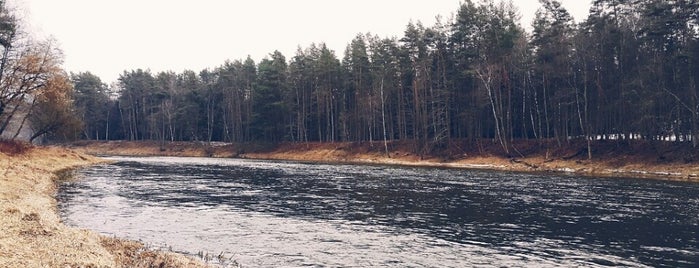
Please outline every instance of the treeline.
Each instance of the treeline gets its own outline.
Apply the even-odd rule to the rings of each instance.
[[[321,42],[299,50],[290,59],[276,51],[257,64],[251,59],[231,61],[216,68],[200,71],[150,73],[142,70],[126,71],[120,76],[117,88],[112,91],[91,73],[74,74],[75,104],[85,124],[83,137],[87,139],[108,139],[248,142],[361,141],[413,140],[417,143],[416,151],[423,153],[448,146],[453,139],[493,139],[508,153],[513,149],[510,143],[516,139],[533,139],[561,143],[571,139],[662,139],[699,144],[692,136],[699,131],[699,95],[697,89],[699,74],[699,4],[697,0],[595,0],[586,20],[577,25],[557,0],[542,0],[530,34],[520,25],[518,11],[511,2],[464,1],[452,20],[440,21],[431,27],[409,22],[401,38],[383,38],[368,34],[360,34],[349,43],[341,59]]]

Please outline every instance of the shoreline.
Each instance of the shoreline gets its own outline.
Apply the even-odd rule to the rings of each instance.
[[[101,235],[93,231],[76,228],[64,225],[58,213],[56,196],[57,186],[73,169],[105,162],[95,155],[207,157],[295,161],[321,163],[389,165],[480,170],[594,177],[609,177],[647,179],[699,183],[699,166],[688,163],[671,163],[658,165],[629,161],[622,165],[616,165],[607,161],[554,158],[547,158],[537,155],[519,158],[507,158],[495,155],[474,155],[448,160],[436,157],[421,157],[404,150],[392,150],[388,156],[379,150],[353,147],[345,143],[309,144],[287,144],[272,148],[253,150],[230,144],[179,143],[120,142],[94,142],[61,146],[37,147],[30,146],[19,153],[0,151],[0,186],[0,226],[4,230],[0,235],[0,267],[143,267],[165,265],[169,267],[207,267],[207,265],[182,254],[147,249],[142,243]]]
[[[615,168],[608,167],[604,168],[594,167],[595,163],[580,163],[560,162],[546,165],[547,160],[539,159],[510,159],[494,157],[485,157],[456,161],[443,161],[439,159],[413,160],[406,160],[383,157],[360,157],[353,159],[327,158],[323,157],[317,158],[312,157],[308,158],[289,156],[285,153],[281,154],[271,153],[244,154],[241,158],[248,159],[278,161],[295,161],[312,163],[385,165],[409,167],[440,168],[502,172],[572,176],[588,177],[611,178],[645,179],[667,181],[699,183],[699,173],[672,172],[669,167],[660,167],[661,170],[651,170]]]
[[[224,143],[178,142],[169,142],[163,143],[144,141],[133,142],[129,141],[113,141],[103,142],[92,141],[68,145],[72,149],[91,155],[154,156],[234,158],[330,163],[390,165],[499,171],[595,177],[630,178],[699,183],[699,164],[673,162],[653,164],[623,155],[615,155],[604,158],[589,160],[566,156],[571,152],[558,153],[550,157],[548,153],[535,153],[525,157],[509,158],[492,153],[466,154],[454,159],[446,159],[432,156],[422,157],[402,148],[391,150],[388,156],[380,149],[347,143],[309,143],[283,144],[275,147],[255,148],[251,149],[246,146]]]
[[[81,229],[68,226],[62,222],[58,213],[56,194],[58,183],[66,178],[72,169],[102,163],[101,159],[62,147],[38,147],[23,145],[27,147],[18,152],[4,152],[0,149],[0,186],[0,227],[3,231],[0,235],[0,267],[157,267],[163,265],[169,267],[208,267],[189,257],[174,253],[150,250],[141,243],[102,235],[90,230]]]

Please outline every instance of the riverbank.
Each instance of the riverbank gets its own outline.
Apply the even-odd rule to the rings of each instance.
[[[94,155],[168,156],[213,157],[234,157],[256,159],[281,160],[339,163],[377,164],[495,170],[502,171],[573,174],[587,176],[647,178],[667,180],[699,182],[699,167],[691,149],[682,144],[668,143],[626,143],[598,142],[592,146],[593,160],[588,160],[585,144],[568,143],[561,146],[546,146],[530,143],[520,143],[513,145],[518,148],[516,156],[507,156],[499,149],[498,144],[483,142],[454,144],[449,153],[427,154],[419,155],[414,153],[414,145],[410,143],[391,143],[387,154],[382,143],[288,143],[272,146],[190,142],[159,142],[143,141],[137,142],[121,141],[98,142],[94,141],[81,141],[69,146],[75,150]]]
[[[0,267],[164,267],[207,267],[198,262],[184,256],[172,253],[148,250],[142,243],[103,236],[91,231],[68,227],[62,223],[57,211],[56,184],[66,172],[72,168],[100,163],[101,159],[62,147],[39,147],[13,142],[0,142],[0,230]]]

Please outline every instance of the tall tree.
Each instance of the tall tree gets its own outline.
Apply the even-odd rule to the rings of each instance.
[[[74,87],[73,100],[78,114],[85,126],[83,130],[82,137],[86,139],[92,139],[96,140],[105,139],[109,139],[109,115],[112,104],[110,99],[109,92],[107,85],[103,83],[99,77],[89,72],[71,74],[71,81]]]
[[[180,74],[179,73],[177,87],[179,91],[176,96],[177,109],[176,116],[176,120],[181,125],[178,129],[178,133],[180,140],[193,141],[199,141],[206,140],[206,136],[205,132],[206,126],[206,94],[203,89],[202,80],[200,76],[195,72],[191,70],[187,70]]]
[[[251,115],[251,96],[252,88],[256,78],[256,67],[254,62],[249,56],[244,63],[239,60],[231,62],[227,62],[218,69],[218,80],[216,84],[222,92],[223,112],[222,110],[224,140],[235,142],[240,142],[249,140],[249,127]]]
[[[159,95],[160,102],[158,105],[159,109],[153,117],[157,124],[156,128],[161,141],[169,140],[170,141],[175,141],[177,130],[179,125],[176,122],[177,108],[179,105],[176,98],[178,93],[177,80],[178,79],[176,74],[172,72],[159,72],[155,78],[155,89]]]
[[[343,60],[343,64],[347,78],[347,82],[344,93],[343,91],[344,109],[346,113],[343,117],[342,129],[345,131],[345,139],[363,141],[373,141],[375,128],[375,112],[377,108],[372,89],[372,79],[366,38],[362,35],[358,35],[351,41],[346,50]]]
[[[432,39],[434,34],[432,30],[424,27],[421,23],[414,24],[409,23],[401,40],[404,53],[409,64],[410,71],[406,72],[405,79],[403,84],[404,92],[409,94],[410,99],[404,99],[409,101],[409,105],[405,105],[413,108],[410,111],[412,116],[409,122],[412,126],[412,132],[413,137],[419,144],[417,150],[421,157],[430,151],[430,107],[429,105],[432,101],[430,94],[432,77],[431,66],[431,61]]]
[[[333,142],[338,140],[340,101],[335,97],[340,92],[342,80],[342,75],[341,63],[336,57],[333,51],[328,48],[325,44],[321,44],[318,50],[317,59],[313,65],[314,75],[313,80],[315,81],[314,90],[315,107],[316,111],[315,124],[317,127],[317,140]]]
[[[451,106],[452,98],[452,93],[454,89],[454,83],[451,78],[456,68],[452,49],[450,47],[448,25],[443,23],[439,17],[436,25],[432,28],[431,41],[432,50],[431,53],[431,81],[429,89],[429,109],[431,146],[440,149],[445,149],[449,145],[451,136],[451,118],[449,110]]]
[[[456,135],[462,137],[468,137],[474,140],[483,136],[485,132],[485,120],[481,120],[487,111],[487,98],[482,90],[477,90],[478,81],[475,70],[480,62],[480,56],[483,50],[481,30],[485,28],[488,16],[483,7],[475,4],[470,0],[466,0],[460,7],[452,26],[452,33],[450,37],[450,41],[454,56],[456,73],[453,78],[455,88],[453,94],[454,102],[451,113],[455,121],[452,128]]]
[[[641,15],[640,28],[637,35],[640,36],[642,58],[646,60],[648,65],[653,66],[640,75],[638,85],[648,85],[649,90],[643,91],[649,99],[643,101],[645,107],[650,107],[645,113],[655,115],[654,117],[641,117],[647,120],[640,122],[645,129],[661,129],[660,133],[651,133],[674,137],[678,140],[686,140],[685,136],[691,136],[687,133],[699,133],[699,98],[697,97],[695,77],[691,58],[692,52],[692,42],[696,40],[698,35],[697,26],[697,13],[699,9],[699,1],[688,0],[676,1],[663,1],[651,0],[643,1],[638,11]],[[692,139],[694,147],[698,145],[699,141]],[[672,111],[667,110],[672,107]]]
[[[379,92],[381,111],[381,126],[385,152],[389,156],[388,140],[393,140],[398,138],[397,130],[398,107],[400,101],[398,97],[398,90],[400,87],[399,64],[399,47],[396,40],[387,38],[381,39],[376,37],[371,39],[370,48],[372,73],[374,77],[372,78],[374,91]]]
[[[482,88],[486,93],[491,109],[494,126],[494,137],[499,142],[506,154],[510,153],[510,142],[512,138],[513,118],[513,91],[515,86],[513,78],[515,56],[523,49],[520,40],[524,38],[523,31],[517,22],[518,18],[517,11],[511,3],[501,2],[497,4],[489,0],[481,9],[487,19],[477,36],[480,53],[478,61],[474,70]]]
[[[296,54],[292,59],[289,65],[289,73],[288,82],[292,92],[292,100],[289,107],[291,111],[294,115],[295,119],[291,126],[292,141],[298,141],[307,142],[311,140],[312,131],[309,123],[309,119],[312,113],[311,103],[311,98],[313,94],[313,59],[312,55],[315,48],[314,44],[309,48],[303,50],[299,47]]]
[[[119,77],[120,96],[119,100],[125,134],[124,135],[130,140],[137,140],[153,138],[148,119],[152,113],[154,99],[152,94],[155,87],[155,80],[150,71],[145,71],[141,69],[129,72],[125,72]]]
[[[286,60],[281,52],[276,51],[269,55],[272,58],[266,58],[261,61],[258,67],[258,79],[253,92],[254,97],[253,114],[253,125],[251,126],[255,135],[254,139],[258,140],[274,142],[279,142],[284,140],[286,133],[287,122],[294,121],[290,118],[285,100],[287,90],[287,65]]]
[[[542,7],[537,11],[533,27],[533,36],[531,42],[534,52],[534,86],[541,90],[536,96],[540,96],[543,110],[543,117],[541,111],[536,112],[544,123],[544,130],[536,135],[540,137],[555,137],[560,143],[561,139],[571,136],[570,130],[572,126],[584,128],[583,118],[578,99],[579,92],[572,82],[572,44],[573,26],[571,17],[558,1],[552,0],[540,0]],[[571,119],[571,114],[577,114],[577,120]]]

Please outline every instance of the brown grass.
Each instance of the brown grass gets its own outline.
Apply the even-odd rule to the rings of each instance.
[[[0,153],[3,153],[10,156],[22,154],[33,148],[33,145],[27,142],[20,141],[6,140],[0,140]]]
[[[81,141],[67,145],[71,148],[92,155],[113,155],[136,156],[170,156],[193,157],[233,157],[238,155],[239,146],[234,146],[230,144],[219,144],[217,143],[209,144],[201,142],[168,142],[146,141],[133,142],[131,141],[106,141],[102,142],[92,141]]]
[[[415,143],[410,141],[390,142],[388,156],[381,142],[347,143],[286,143],[274,146],[227,144],[215,144],[179,142],[172,143],[111,141],[107,142],[84,142],[73,144],[72,148],[90,154],[107,155],[235,157],[263,159],[323,162],[340,162],[445,167],[512,171],[577,174],[589,176],[652,178],[657,179],[699,182],[699,154],[687,143],[627,141],[597,141],[592,146],[593,160],[587,160],[587,144],[582,140],[557,142],[553,140],[544,142],[527,140],[514,142],[512,152],[505,154],[499,144],[491,140],[479,140],[477,141],[454,141],[445,148],[434,151],[430,154],[421,154],[417,152]]]
[[[150,250],[148,249],[141,243],[133,241],[116,238],[106,237],[101,237],[101,245],[114,255],[115,261],[123,267],[197,267],[203,266],[202,264],[189,258],[174,253]]]
[[[62,224],[56,210],[56,201],[54,197],[56,189],[57,172],[74,167],[99,163],[100,159],[82,154],[73,150],[57,147],[37,147],[20,145],[4,142],[0,154],[0,231],[0,267],[203,267],[205,266],[178,255],[145,250],[142,245],[134,242],[106,238],[91,231],[71,228]]]

